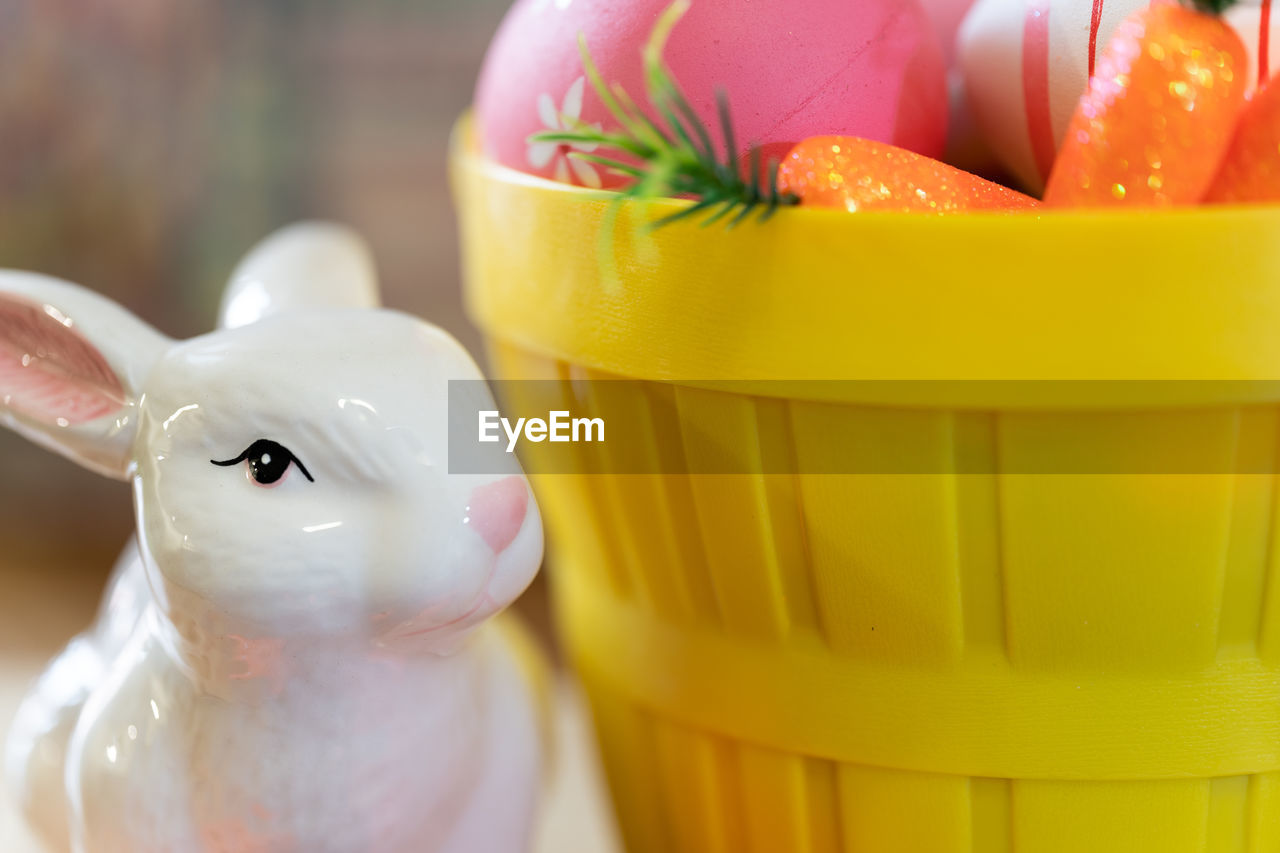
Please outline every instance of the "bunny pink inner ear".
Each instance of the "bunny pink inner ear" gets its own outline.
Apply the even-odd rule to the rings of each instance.
[[[495,553],[500,553],[512,543],[522,526],[528,509],[528,489],[522,477],[513,475],[476,488],[472,491],[468,505],[467,522],[484,540]]]
[[[85,422],[116,412],[125,405],[127,398],[118,378],[99,351],[74,330],[70,321],[51,308],[0,295],[0,406],[48,425],[67,426]]]

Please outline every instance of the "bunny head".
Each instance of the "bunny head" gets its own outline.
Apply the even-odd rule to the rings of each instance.
[[[378,309],[368,253],[349,233],[329,226],[296,226],[267,239],[240,265],[224,300],[223,329],[185,342],[171,342],[111,302],[73,286],[30,274],[0,273],[0,414],[20,432],[101,472],[132,480],[144,562],[161,610],[180,630],[259,637],[364,636],[388,649],[437,649],[513,600],[531,580],[540,562],[542,543],[539,514],[516,462],[498,477],[448,474],[446,392],[449,379],[480,379],[476,364],[447,333],[407,315]]]

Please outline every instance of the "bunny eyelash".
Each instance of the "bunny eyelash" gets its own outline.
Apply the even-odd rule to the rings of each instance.
[[[254,451],[265,441],[277,446],[289,456],[288,465],[296,465],[309,482],[315,482],[313,477],[299,458],[293,452],[283,445],[267,439],[260,439],[247,446],[237,457],[226,460],[209,460],[212,464],[222,467],[231,467],[247,460],[254,455]],[[275,485],[272,483],[264,485]]]
[[[213,451],[221,441],[219,436],[244,435],[247,428],[261,436],[289,435],[291,446],[299,448],[309,458],[324,458],[326,480],[338,479],[353,484],[382,486],[399,481],[408,464],[423,460],[425,452],[422,440],[412,430],[388,425],[377,414],[349,406],[314,419],[301,418],[295,412],[283,416],[268,412],[254,412],[251,425],[247,425],[242,414],[236,410],[202,406],[184,415],[180,423],[184,432],[214,441]]]

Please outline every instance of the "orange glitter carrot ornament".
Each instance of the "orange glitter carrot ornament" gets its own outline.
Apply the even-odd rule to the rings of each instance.
[[[974,211],[1023,211],[1040,205],[1035,199],[929,157],[888,144],[850,136],[820,136],[803,140],[789,151],[778,166],[777,183],[779,191],[796,196],[802,205],[832,207],[850,211],[880,211],[946,213]]]
[[[1244,109],[1236,126],[1226,156],[1204,200],[1211,203],[1242,202],[1280,202],[1280,84],[1271,82],[1257,91]]]
[[[1048,182],[1043,200],[1051,206],[1156,206],[1198,203],[1207,192],[1232,137],[1224,130],[1234,126],[1244,104],[1247,65],[1245,48],[1236,33],[1218,16],[1230,0],[1196,0],[1196,9],[1161,0],[1123,20],[1096,63],[1096,70],[1071,119]]]

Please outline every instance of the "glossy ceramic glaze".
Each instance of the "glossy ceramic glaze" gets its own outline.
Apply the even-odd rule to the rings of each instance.
[[[0,413],[9,426],[93,469],[132,481],[140,535],[121,557],[98,620],[53,662],[21,707],[10,736],[6,769],[30,819],[53,846],[86,851],[511,851],[524,849],[541,758],[532,696],[510,635],[486,621],[516,597],[536,573],[543,545],[538,512],[516,463],[501,477],[447,474],[446,381],[480,378],[475,364],[449,335],[415,318],[378,308],[372,265],[360,241],[337,227],[304,224],[269,237],[240,264],[225,297],[221,330],[182,343],[169,340],[117,306],[83,289],[30,273],[0,272]]]

